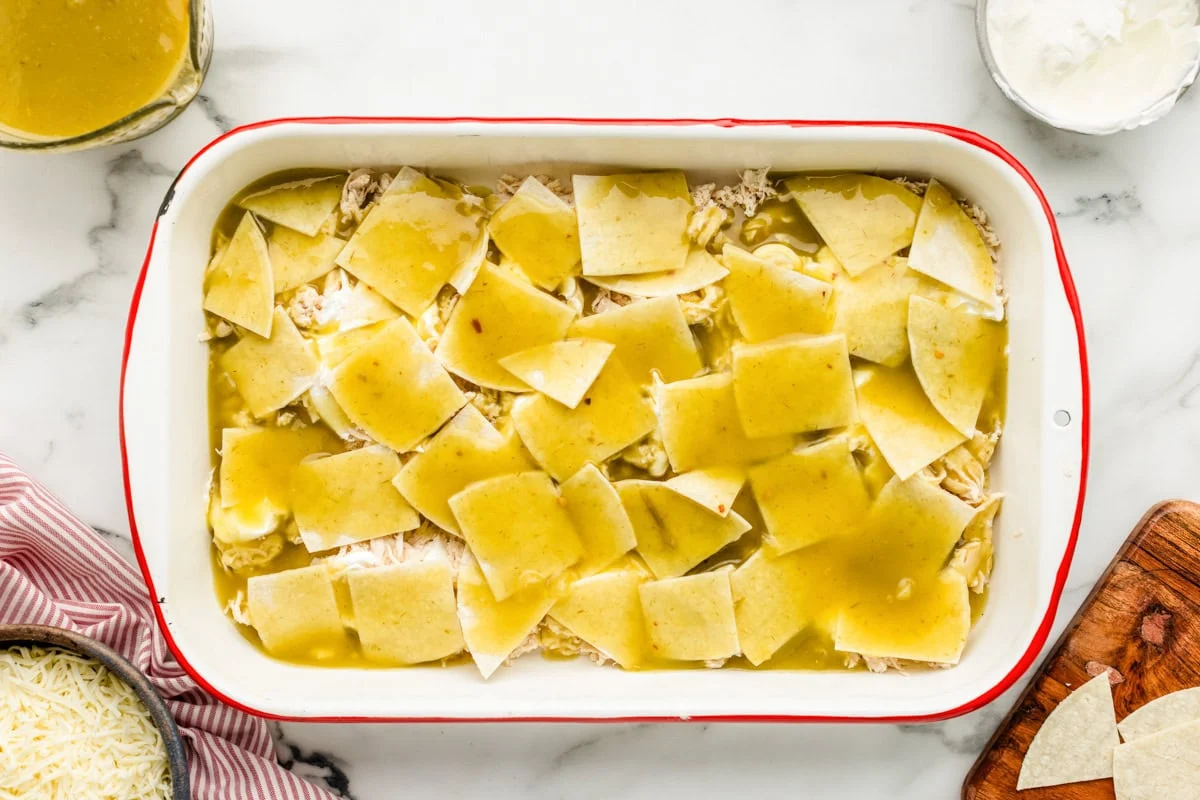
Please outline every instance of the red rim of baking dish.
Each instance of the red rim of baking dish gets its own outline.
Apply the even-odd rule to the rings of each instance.
[[[334,117],[280,118],[265,120],[233,128],[205,145],[182,168],[169,189],[155,221],[131,301],[123,347],[119,395],[119,432],[125,499],[135,554],[150,595],[156,620],[175,659],[201,687],[226,704],[256,716],[274,720],[308,722],[580,722],[584,723],[695,722],[836,722],[899,723],[932,722],[953,718],[978,709],[998,697],[1033,665],[1052,628],[1079,536],[1088,472],[1090,429],[1090,383],[1083,320],[1077,293],[1050,203],[1026,167],[999,144],[973,131],[949,125],[908,121],[718,119],[501,117]],[[786,126],[798,128],[848,127],[918,129],[942,135],[970,144],[1000,158],[1023,178],[1038,199],[1051,232],[1060,278],[1075,323],[1081,375],[1081,440],[1079,486],[1071,531],[1055,580],[1047,610],[1027,649],[1014,667],[994,686],[962,705],[939,712],[921,715],[861,716],[765,714],[670,715],[598,717],[593,716],[431,717],[321,716],[280,715],[248,706],[216,690],[183,656],[167,624],[140,541],[133,507],[125,434],[125,380],[134,328],[159,222],[168,206],[177,182],[196,161],[217,144],[240,133],[285,124],[313,125],[380,124],[545,124],[595,126],[713,126],[725,128],[767,126]]]

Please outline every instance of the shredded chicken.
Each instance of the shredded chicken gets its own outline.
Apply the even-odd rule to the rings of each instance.
[[[541,649],[541,644],[539,636],[539,632],[536,630],[528,635],[525,640],[510,652],[504,662],[504,666],[509,666],[514,661],[524,655],[537,651]]]
[[[234,326],[225,320],[214,316],[209,315],[208,324],[205,330],[198,337],[200,342],[205,342],[226,337],[234,333]]]
[[[326,301],[325,296],[309,285],[303,285],[296,290],[286,307],[287,312],[296,326],[302,330],[312,328],[318,324]]]
[[[723,667],[727,662],[729,658],[719,658],[717,659],[707,659],[702,662],[704,667],[710,669],[718,669]]]
[[[227,602],[224,611],[237,623],[248,626],[252,625],[249,614],[247,596],[243,590],[238,589],[234,597]]]
[[[987,212],[976,204],[963,202],[962,205],[968,216],[976,225],[993,261],[997,261],[1000,245],[1000,240],[991,227]]]
[[[687,233],[688,237],[699,247],[708,247],[713,241],[722,228],[732,220],[732,216],[729,211],[709,201],[704,207],[697,207],[691,216],[688,224]]]
[[[543,174],[538,174],[532,176],[569,205],[573,205],[573,194],[571,186],[563,183],[560,179]],[[497,180],[496,189],[496,196],[504,202],[515,194],[528,175],[519,177],[511,174],[504,174]]]
[[[657,478],[665,476],[669,469],[669,460],[659,432],[657,428],[644,439],[622,450],[618,455],[618,459],[645,471],[651,476]]]
[[[928,466],[920,473],[923,478],[939,485],[972,506],[980,507],[987,498],[988,477],[986,472],[1001,433],[1000,424],[996,421],[991,432],[987,433],[976,431],[972,438]]]
[[[580,282],[577,278],[569,276],[563,280],[562,284],[558,288],[557,293],[564,303],[570,307],[574,311],[577,316],[582,316],[584,308],[585,300]]]
[[[629,305],[634,302],[634,299],[628,295],[610,291],[604,288],[599,288],[596,295],[591,304],[591,310],[592,314],[601,313],[620,307]]]
[[[466,549],[465,541],[442,530],[424,519],[419,527],[405,535],[405,560],[445,559],[449,564],[452,574],[456,576]]]
[[[416,330],[419,337],[423,340],[430,350],[434,350],[444,332],[452,311],[458,301],[459,296],[453,287],[445,286],[439,293],[435,302],[417,319]]]
[[[564,657],[585,656],[598,665],[615,664],[613,660],[582,639],[576,636],[565,627],[552,618],[546,617],[536,632],[541,649]]]
[[[994,561],[993,525],[995,517],[999,510],[1002,499],[1001,494],[992,494],[987,497],[965,529],[961,540],[952,554],[948,568],[962,574],[970,591],[981,594],[989,583]]]
[[[696,291],[680,295],[679,298],[686,322],[690,325],[701,325],[709,329],[713,326],[726,305],[727,296],[723,288],[715,283],[703,287]]]
[[[283,531],[284,535],[289,542],[293,544],[301,544],[303,540],[299,530],[298,525],[294,519],[290,519],[285,526]]]
[[[493,424],[510,413],[517,395],[513,393],[484,387],[474,387],[473,391],[468,391],[467,395],[470,403],[478,410]]]
[[[727,209],[742,208],[747,217],[752,216],[757,212],[758,206],[766,200],[777,196],[778,192],[768,177],[769,167],[749,169],[741,173],[739,183],[717,189],[712,195],[713,200],[720,206]]]
[[[923,180],[913,179],[901,176],[891,179],[896,183],[920,197],[924,196],[929,184],[929,180]]]
[[[282,551],[284,540],[280,533],[274,533],[248,542],[226,543],[218,539],[214,539],[222,564],[230,570],[239,571],[263,565],[275,558]]]
[[[341,233],[349,233],[360,223],[370,208],[386,190],[392,181],[392,176],[387,173],[377,173],[373,170],[359,167],[350,173],[344,186],[342,196],[339,203],[339,222],[337,230]]]

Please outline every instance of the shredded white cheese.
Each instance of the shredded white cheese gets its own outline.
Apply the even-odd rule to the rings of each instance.
[[[164,743],[147,710],[131,688],[97,661],[55,649],[16,647],[0,651],[0,799],[38,800],[150,800],[170,797],[171,785]]]

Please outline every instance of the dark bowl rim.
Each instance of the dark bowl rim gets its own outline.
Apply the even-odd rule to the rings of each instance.
[[[21,644],[57,647],[96,659],[130,687],[144,704],[161,736],[166,750],[172,786],[171,800],[190,800],[190,787],[186,750],[178,727],[164,699],[145,674],[115,650],[99,641],[68,629],[53,626],[29,624],[0,624],[0,650]]]

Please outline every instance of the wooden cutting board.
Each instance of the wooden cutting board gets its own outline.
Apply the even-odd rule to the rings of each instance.
[[[1118,670],[1124,680],[1112,686],[1118,720],[1150,700],[1173,691],[1200,685],[1200,504],[1172,500],[1152,508],[1137,525],[969,773],[963,785],[963,800],[1096,800],[1115,797],[1110,779],[1016,792],[1015,786],[1024,754],[1048,713],[1072,690],[1091,678],[1089,663],[1093,672],[1107,665]]]

